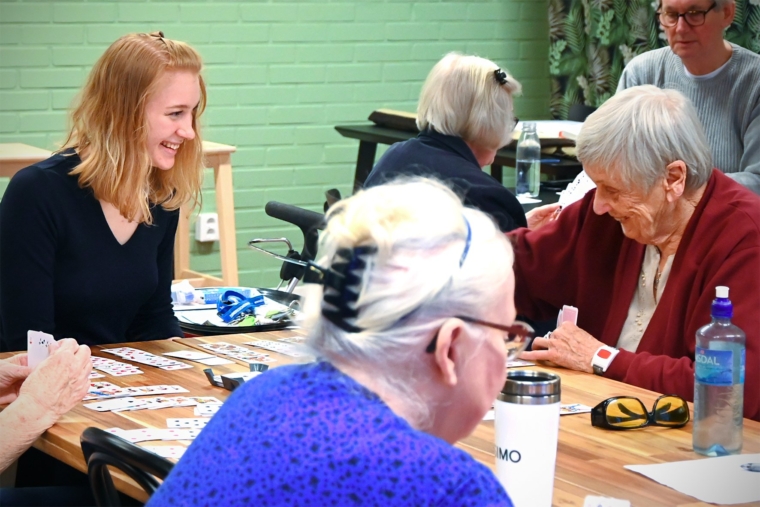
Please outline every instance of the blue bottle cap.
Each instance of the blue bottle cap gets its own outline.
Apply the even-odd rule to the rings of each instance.
[[[711,315],[714,318],[732,318],[733,314],[733,307],[731,302],[728,298],[729,288],[721,285],[716,288],[716,299],[712,302]]]

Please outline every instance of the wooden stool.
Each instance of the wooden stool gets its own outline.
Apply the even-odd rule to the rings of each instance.
[[[231,160],[231,153],[236,152],[236,147],[212,142],[203,141],[203,150],[206,166],[213,168],[215,184],[217,212],[219,220],[220,237],[219,241],[221,261],[222,278],[217,277],[190,270],[190,221],[191,211],[189,205],[183,206],[180,213],[180,218],[175,241],[174,262],[174,279],[187,279],[196,287],[219,286],[238,286],[238,273],[232,173]]]
[[[50,151],[20,143],[4,143],[0,145],[0,177],[13,177],[19,170],[50,157],[51,153]]]

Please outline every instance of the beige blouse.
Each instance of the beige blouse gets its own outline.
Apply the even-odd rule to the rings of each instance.
[[[631,302],[626,320],[623,327],[617,344],[617,348],[635,352],[661,298],[672,266],[674,255],[669,256],[661,273],[658,274],[661,257],[659,249],[653,245],[647,245],[637,288]]]

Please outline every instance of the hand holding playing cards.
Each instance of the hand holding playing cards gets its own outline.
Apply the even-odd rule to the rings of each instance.
[[[47,415],[55,417],[56,420],[80,402],[87,393],[89,386],[89,376],[92,366],[89,347],[77,344],[74,339],[63,339],[50,345],[50,356],[41,363],[28,377],[21,387],[19,396],[31,398]]]
[[[18,354],[8,359],[0,362],[0,405],[11,403],[17,398],[19,390],[24,380],[28,377],[32,370],[26,364],[27,354]]]
[[[595,353],[603,344],[588,333],[571,322],[563,322],[558,328],[551,332],[551,338],[536,338],[533,342],[532,351],[522,353],[519,358],[531,361],[537,360],[542,361],[550,361],[560,366],[579,371],[592,373],[592,360]]]
[[[526,214],[528,228],[532,230],[536,230],[550,222],[556,220],[557,217],[561,208],[559,204],[555,203],[534,208],[527,213]]]

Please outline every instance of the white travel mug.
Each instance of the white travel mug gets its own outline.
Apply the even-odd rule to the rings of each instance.
[[[560,376],[551,373],[527,370],[508,371],[506,382],[494,405],[495,431],[496,475],[516,507],[551,507],[552,503],[559,423],[560,393]]]

